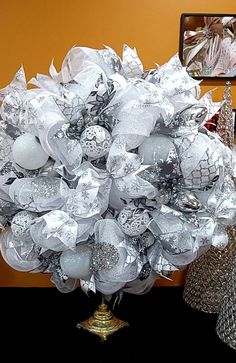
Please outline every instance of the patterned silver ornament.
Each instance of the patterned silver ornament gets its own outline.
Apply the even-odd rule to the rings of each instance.
[[[208,187],[218,179],[219,175],[220,166],[221,160],[221,155],[214,149],[209,141],[209,137],[203,133],[199,133],[191,144],[186,143],[186,150],[182,154],[180,158],[181,162],[180,165],[183,177],[184,183],[187,188],[200,189]],[[185,143],[184,139],[182,143]]]
[[[99,158],[107,154],[111,146],[112,142],[112,137],[110,133],[104,128],[103,127],[98,125],[93,125],[95,126],[90,126],[85,129],[81,134],[80,143],[84,153],[88,156],[94,158]]]
[[[123,232],[130,236],[137,236],[145,232],[147,228],[150,218],[148,213],[142,209],[133,207],[129,206],[131,207],[125,207],[119,214],[118,218],[118,222]]]
[[[18,238],[24,238],[22,239],[30,238],[29,228],[34,219],[37,218],[37,215],[38,214],[27,211],[20,211],[13,217],[11,225],[11,229],[14,236]]]

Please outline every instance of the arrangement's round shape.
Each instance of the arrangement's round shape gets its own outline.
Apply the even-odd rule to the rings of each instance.
[[[67,276],[71,278],[80,279],[88,279],[91,274],[90,268],[91,250],[92,249],[87,246],[83,245],[78,245],[76,249],[76,251],[70,250],[63,251],[60,258],[60,264],[62,269]]]
[[[95,126],[89,126],[82,132],[80,140],[80,143],[84,153],[88,156],[94,158],[98,158],[103,156],[107,154],[111,146],[112,142],[112,138],[109,132],[103,127],[98,125],[93,125]]]
[[[226,226],[236,222],[236,190],[231,176],[235,163],[231,150],[224,145],[217,136],[203,127],[204,123],[223,107],[220,102],[212,102],[211,92],[200,98],[199,82],[190,77],[177,55],[171,58],[165,65],[146,71],[135,50],[125,46],[121,58],[110,48],[99,50],[82,47],[73,47],[64,59],[61,71],[57,72],[51,64],[48,77],[38,73],[31,81],[37,88],[27,89],[23,67],[18,71],[10,85],[0,91],[2,102],[0,106],[1,123],[0,138],[0,227],[12,227],[0,234],[0,248],[7,263],[18,270],[53,274],[51,280],[62,293],[72,291],[79,283],[84,291],[97,291],[110,295],[121,290],[142,294],[150,289],[156,276],[165,276],[187,265],[212,245],[221,248],[227,244]],[[231,107],[228,103],[225,118],[219,121],[232,135],[233,123],[227,122]]]
[[[35,136],[28,133],[26,133],[19,136],[15,141],[12,147],[12,152],[14,160],[20,167],[30,170],[34,170],[44,166],[48,159],[48,155],[45,152],[40,144],[37,140]]]

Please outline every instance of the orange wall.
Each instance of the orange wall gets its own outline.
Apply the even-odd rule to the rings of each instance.
[[[185,12],[216,13],[236,13],[235,0],[216,0],[212,1],[200,0],[196,1],[186,0],[81,0],[8,0],[1,2],[0,12],[1,26],[0,88],[4,86],[9,82],[21,63],[24,65],[28,80],[37,73],[46,73],[52,58],[56,59],[54,64],[59,68],[62,60],[68,50],[74,45],[79,45],[97,48],[102,48],[104,44],[112,47],[120,54],[123,43],[136,47],[146,69],[154,67],[156,63],[162,64],[178,51],[179,39],[180,14]],[[0,286],[48,286],[48,276],[18,273],[8,267],[4,262],[0,260]],[[215,100],[221,100],[225,82],[219,80],[203,82],[202,91],[217,87],[217,91],[214,94]],[[236,108],[236,81],[232,83],[233,107]],[[175,284],[181,284],[183,280],[183,274],[176,274]]]

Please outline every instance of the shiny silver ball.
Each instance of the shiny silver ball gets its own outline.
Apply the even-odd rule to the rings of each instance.
[[[196,122],[197,123],[199,124],[203,123],[206,118],[207,114],[207,108],[202,106],[197,105],[193,105],[189,107],[188,107],[181,111],[178,115],[179,120],[179,124],[182,126],[194,126]]]

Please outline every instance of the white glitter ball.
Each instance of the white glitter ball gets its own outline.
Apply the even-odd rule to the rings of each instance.
[[[78,245],[76,249],[76,251],[68,250],[64,251],[61,255],[60,259],[60,263],[61,267],[65,274],[71,278],[79,279],[83,279],[85,280],[89,278],[91,274],[90,268],[91,254],[91,250],[88,246],[82,245]]]

